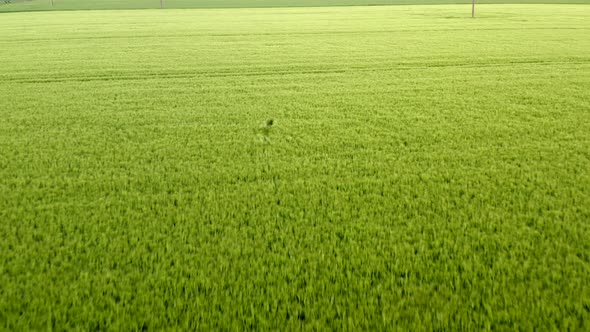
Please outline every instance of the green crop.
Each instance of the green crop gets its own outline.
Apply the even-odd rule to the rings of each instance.
[[[0,14],[0,329],[13,330],[315,330],[590,330],[590,6],[571,5],[480,5],[477,19],[471,19],[469,6],[435,6],[46,12]]]

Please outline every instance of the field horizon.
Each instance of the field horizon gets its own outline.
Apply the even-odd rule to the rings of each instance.
[[[126,0],[89,0],[85,1],[77,0],[10,0],[10,3],[0,2],[0,12],[55,11],[80,10],[118,10],[141,9],[160,9],[161,4],[166,9],[196,9],[251,8],[283,8],[302,7],[363,6],[420,5],[456,5],[461,4],[470,5],[472,1],[466,0],[255,0],[173,0]],[[590,4],[590,0],[478,0],[477,5],[498,4]]]
[[[0,227],[0,329],[13,330],[413,330],[590,330],[590,5],[485,4],[474,21],[467,5],[447,5],[136,10],[21,12],[0,17]]]

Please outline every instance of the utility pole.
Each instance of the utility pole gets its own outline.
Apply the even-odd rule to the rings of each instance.
[[[475,0],[472,0],[472,18],[476,17],[475,16]]]

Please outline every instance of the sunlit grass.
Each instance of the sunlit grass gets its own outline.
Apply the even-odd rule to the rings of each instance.
[[[381,330],[398,326],[400,330],[547,330],[590,329],[590,52],[590,6],[515,6],[487,5],[473,21],[466,6],[420,6],[333,8],[68,12],[7,14],[0,18],[0,257],[0,327],[12,330],[79,328],[84,330],[183,329],[320,329]]]

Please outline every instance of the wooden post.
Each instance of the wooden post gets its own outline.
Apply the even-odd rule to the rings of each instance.
[[[475,0],[472,0],[472,18],[476,17],[475,16]]]

